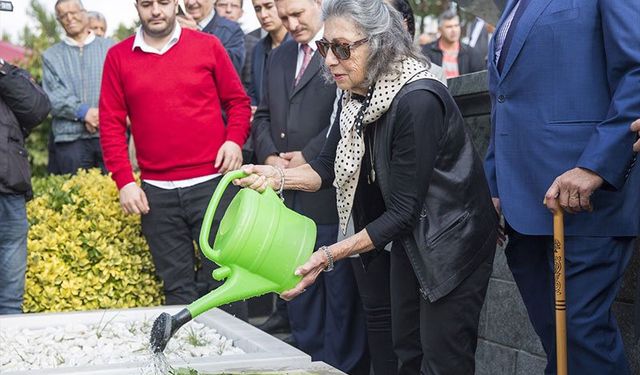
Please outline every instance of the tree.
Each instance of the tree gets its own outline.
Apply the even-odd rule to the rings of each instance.
[[[419,33],[424,32],[425,22],[425,18],[428,16],[437,16],[443,12],[451,7],[451,0],[409,0],[412,6],[417,22],[416,26]]]
[[[129,27],[122,23],[120,23],[113,33],[113,38],[120,41],[134,34],[136,29],[137,25],[135,24]]]
[[[52,45],[60,40],[57,21],[55,15],[47,11],[43,5],[37,0],[31,0],[28,14],[36,23],[36,27],[32,28],[25,26],[19,36],[20,43],[29,50],[27,57],[20,65],[32,75],[36,81],[42,82],[42,53]],[[41,126],[37,127],[27,140],[27,147],[30,152],[30,158],[32,169],[33,176],[40,176],[45,174],[48,161],[48,151],[47,144],[51,127],[51,119],[50,117],[45,120]]]

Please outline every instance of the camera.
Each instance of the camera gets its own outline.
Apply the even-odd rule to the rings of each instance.
[[[12,1],[0,0],[0,11],[12,12],[14,8],[13,7]]]

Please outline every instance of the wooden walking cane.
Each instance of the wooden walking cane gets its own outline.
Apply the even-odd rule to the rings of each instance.
[[[558,209],[554,214],[553,220],[554,240],[554,271],[555,293],[555,311],[556,333],[556,349],[557,375],[567,375],[567,350],[566,327],[566,303],[565,280],[565,261],[564,238],[564,232],[563,211],[559,206]]]

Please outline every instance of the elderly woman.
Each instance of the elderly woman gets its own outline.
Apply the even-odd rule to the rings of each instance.
[[[331,271],[335,261],[360,253],[366,271],[358,280],[367,315],[370,335],[378,330],[371,322],[390,315],[394,350],[398,361],[384,370],[376,369],[376,374],[473,374],[479,317],[492,267],[497,235],[497,215],[492,204],[480,160],[467,133],[460,113],[445,87],[428,70],[428,63],[413,47],[400,14],[382,0],[323,0],[324,38],[317,42],[318,51],[325,59],[327,74],[343,91],[339,112],[320,156],[308,164],[284,170],[268,166],[244,166],[248,176],[234,183],[261,191],[266,188],[312,191],[333,186],[337,189],[337,201],[341,230],[345,231],[352,214],[356,233],[333,245],[319,248],[295,273],[304,277],[295,288],[282,294],[285,299],[295,298],[323,272]],[[366,295],[381,294],[377,306],[368,305]]]

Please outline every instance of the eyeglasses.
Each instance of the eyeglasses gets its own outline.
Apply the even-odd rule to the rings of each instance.
[[[81,10],[77,11],[70,11],[57,16],[57,20],[60,21],[65,20],[70,16],[73,18],[77,18],[77,16],[85,12],[87,10]]]
[[[346,60],[350,58],[351,54],[351,49],[368,42],[368,38],[361,39],[352,43],[333,43],[323,38],[322,40],[316,41],[316,45],[321,56],[325,58],[329,50],[330,49],[338,60]]]

